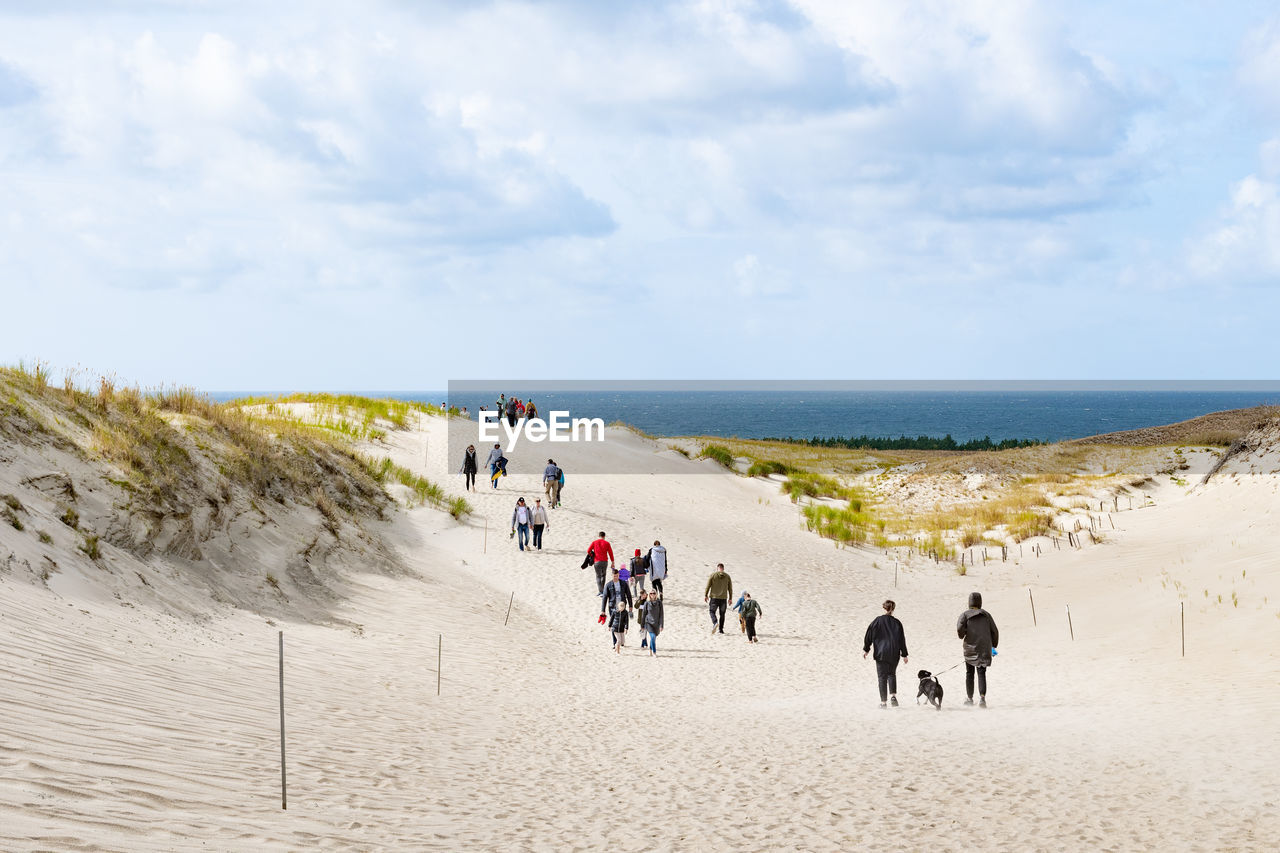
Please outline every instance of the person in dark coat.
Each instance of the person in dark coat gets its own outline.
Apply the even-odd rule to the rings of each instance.
[[[474,445],[469,445],[465,452],[463,461],[461,471],[465,476],[465,489],[471,491],[476,491],[474,486],[478,469],[476,454],[476,450]]]
[[[986,707],[985,695],[987,690],[986,670],[992,663],[993,649],[998,647],[998,629],[991,615],[982,608],[982,595],[974,591],[968,598],[969,608],[961,614],[957,622],[957,634],[962,641],[966,670],[966,705],[973,705],[974,683],[976,670],[981,707]]]
[[[601,614],[610,617],[620,604],[629,612],[633,607],[633,599],[629,588],[626,582],[621,580],[618,569],[614,568],[612,572],[612,579],[604,588],[602,596],[602,605]]]
[[[876,663],[877,677],[881,708],[885,708],[889,699],[895,708],[899,705],[896,696],[896,670],[900,659],[903,663],[909,659],[902,623],[893,615],[896,605],[891,599],[882,603],[885,613],[871,622],[864,637],[864,660],[874,647],[874,659]]]

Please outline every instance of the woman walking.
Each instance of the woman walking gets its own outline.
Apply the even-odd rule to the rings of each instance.
[[[478,467],[476,455],[476,450],[474,445],[469,445],[465,452],[462,464],[461,471],[465,476],[465,489],[471,491],[475,491],[475,484]]]
[[[881,708],[885,708],[887,699],[895,708],[899,705],[896,695],[896,670],[899,660],[907,662],[908,654],[902,623],[892,615],[896,606],[894,601],[886,600],[882,605],[885,613],[871,622],[867,629],[864,640],[864,660],[874,645],[874,659],[876,663],[877,677]]]
[[[538,550],[542,550],[542,539],[544,530],[549,527],[548,515],[545,508],[541,504],[541,499],[535,499],[535,506],[533,510],[532,520],[533,538],[533,547]]]
[[[643,612],[639,619],[641,631],[645,634],[645,638],[642,642],[642,649],[647,645],[651,656],[656,656],[656,643],[657,635],[663,630],[663,605],[661,597],[658,592],[648,592]]]

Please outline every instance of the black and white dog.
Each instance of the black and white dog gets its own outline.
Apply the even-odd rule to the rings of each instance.
[[[918,674],[919,682],[919,689],[916,699],[918,705],[920,696],[925,696],[928,702],[936,706],[940,711],[944,692],[942,686],[936,677],[926,670],[920,670]]]

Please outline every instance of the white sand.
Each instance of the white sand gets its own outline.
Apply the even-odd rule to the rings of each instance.
[[[427,508],[400,512],[390,532],[424,580],[361,576],[341,614],[361,630],[285,624],[290,808],[280,811],[275,627],[258,617],[209,605],[203,626],[100,593],[91,569],[69,560],[48,591],[4,559],[23,533],[0,527],[0,850],[484,849],[542,850],[1157,849],[1272,849],[1280,832],[1280,755],[1273,723],[1280,711],[1280,580],[1273,548],[1280,539],[1280,479],[1255,458],[1199,488],[1162,487],[1152,507],[1118,514],[1104,544],[974,569],[967,578],[923,562],[904,567],[894,590],[892,561],[875,552],[836,548],[804,530],[797,510],[768,483],[707,470],[628,433],[612,433],[601,452],[652,474],[579,476],[563,452],[569,486],[540,553],[520,553],[506,534],[515,493],[538,496],[543,448],[512,454],[513,474],[496,494],[482,487],[466,525]],[[621,557],[660,538],[672,554],[660,659],[642,656],[636,631],[621,658],[609,652],[591,570],[579,570],[585,546],[603,528]],[[915,669],[943,670],[961,661],[953,624],[970,590],[980,589],[1003,634],[986,711],[963,707],[963,669],[944,673],[944,712],[914,707]],[[895,597],[913,655],[900,670],[901,709],[879,710],[872,662],[861,660],[862,633],[886,596]],[[709,568],[719,560],[764,607],[759,646],[747,645],[731,618],[726,636],[711,636],[701,593]],[[457,459],[444,460],[443,424],[431,421],[426,470],[458,490]],[[392,434],[397,460],[423,468],[423,434]],[[1186,592],[1187,658],[1179,656],[1179,590]],[[436,697],[436,638],[444,634],[443,696]],[[1039,625],[1033,628],[1026,588],[1034,590]]]

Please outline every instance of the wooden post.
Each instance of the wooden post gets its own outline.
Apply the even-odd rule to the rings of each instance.
[[[1115,529],[1114,521],[1112,515],[1108,513],[1109,524],[1110,522],[1111,529]]]
[[[508,624],[509,618],[510,613],[514,598],[514,591],[513,591],[510,598],[509,602],[509,606],[504,619],[504,627]]]
[[[1032,593],[1032,589],[1028,588],[1028,594],[1032,613],[1033,617],[1033,626],[1037,626],[1036,615],[1034,605],[1034,601]]]
[[[1181,647],[1182,657],[1185,658],[1185,602],[1180,602],[1180,612],[1181,634]]]
[[[1066,612],[1068,620],[1069,625],[1069,629],[1072,641],[1074,641],[1074,634],[1070,611],[1068,603],[1066,606]]]
[[[437,696],[440,696],[441,673],[442,651],[442,634],[438,636],[438,653],[437,676]]]
[[[279,643],[279,695],[280,729],[281,773],[281,794],[282,810],[287,810],[287,787],[284,700],[284,670],[283,647],[283,631],[281,630],[278,635]]]

